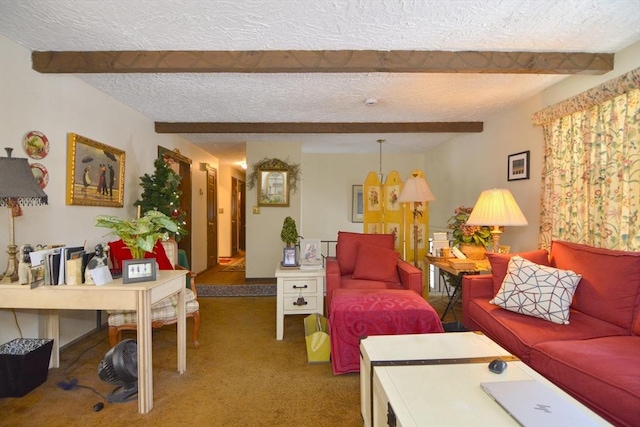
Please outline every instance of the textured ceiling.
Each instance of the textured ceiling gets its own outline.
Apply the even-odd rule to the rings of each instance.
[[[640,0],[510,0],[506,1],[312,0],[221,0],[214,1],[158,0],[0,0],[0,33],[28,49],[46,51],[149,50],[435,50],[607,52],[612,53],[640,40]],[[368,73],[364,74],[81,74],[80,78],[152,120],[167,122],[352,122],[483,121],[566,77],[557,75],[435,74]],[[303,152],[378,152],[377,138],[386,139],[385,152],[415,152],[444,142],[454,134],[344,134],[340,135],[190,134],[183,136],[225,161],[234,162],[244,158],[244,141],[253,140],[303,141]],[[364,106],[365,98],[377,98],[376,106]]]

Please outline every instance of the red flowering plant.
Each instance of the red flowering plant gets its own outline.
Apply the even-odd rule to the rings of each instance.
[[[454,210],[454,215],[448,220],[448,228],[453,229],[453,241],[454,245],[464,243],[482,245],[486,248],[492,241],[491,230],[489,226],[483,226],[467,225],[466,223],[473,209],[472,207],[468,207],[460,206]]]

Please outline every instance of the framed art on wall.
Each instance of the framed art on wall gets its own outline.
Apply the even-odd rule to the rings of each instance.
[[[289,172],[285,170],[260,169],[258,175],[258,206],[264,206],[289,207],[289,184],[288,179]]]
[[[352,185],[352,207],[351,222],[356,223],[362,223],[364,218],[363,192],[363,185]]]
[[[123,261],[122,276],[124,284],[151,281],[156,280],[156,262],[155,258],[147,258],[145,259],[132,259]]]
[[[520,180],[529,179],[529,163],[530,151],[523,151],[525,152],[516,153],[508,156],[508,181]]]
[[[124,180],[125,152],[121,150],[73,133],[68,133],[66,205],[75,205],[115,207],[123,207],[124,193]]]

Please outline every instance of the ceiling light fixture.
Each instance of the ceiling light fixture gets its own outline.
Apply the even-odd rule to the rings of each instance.
[[[379,144],[379,174],[380,183],[384,185],[384,176],[382,172],[382,144],[386,141],[383,139],[378,139],[377,141]]]
[[[378,102],[376,98],[367,98],[366,100],[365,98],[364,104],[367,106],[375,106]]]

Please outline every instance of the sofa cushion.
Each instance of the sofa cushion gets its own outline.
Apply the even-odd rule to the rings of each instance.
[[[624,328],[631,331],[635,311],[639,303],[640,283],[640,252],[629,252],[597,248],[580,244],[558,241],[553,241],[551,249],[551,266],[563,269],[569,269],[581,274],[582,278],[579,286],[575,293],[572,308]]]
[[[351,275],[355,268],[359,243],[363,243],[377,246],[393,250],[395,242],[395,238],[393,234],[367,234],[339,231],[336,249],[336,255],[340,268],[341,275]]]
[[[552,340],[556,341],[585,339],[629,334],[625,329],[573,310],[570,311],[571,323],[566,325],[557,324],[538,318],[509,311],[490,303],[486,298],[475,298],[470,300],[464,308],[471,320],[482,328],[482,332],[528,364],[530,349],[536,344]]]
[[[616,336],[584,340],[552,341],[535,345],[531,351],[530,364],[538,372],[585,403],[598,413],[616,425],[636,425],[640,419],[640,336]]]
[[[399,283],[400,282],[397,271],[397,266],[399,255],[395,251],[381,247],[362,243],[358,244],[358,250],[355,267],[352,275],[354,279],[371,280]]]
[[[514,256],[509,261],[507,273],[500,289],[496,295],[490,302],[508,310],[544,319],[559,324],[569,324],[569,308],[571,304],[574,292],[580,280],[580,276],[574,272],[536,264],[518,256]]]
[[[118,241],[108,242],[110,249],[110,255],[117,263],[120,269],[122,267],[122,262],[133,258],[130,249],[126,246],[122,240],[116,240]],[[145,258],[155,258],[158,263],[160,270],[173,270],[174,268],[167,256],[164,248],[161,242],[157,241],[152,252],[145,252]]]
[[[503,254],[486,252],[486,255],[491,265],[492,276],[493,278],[494,295],[497,293],[501,286],[507,271],[509,260],[516,255],[540,265],[550,266],[549,258],[549,254],[547,250],[540,249],[540,250],[510,254]]]

